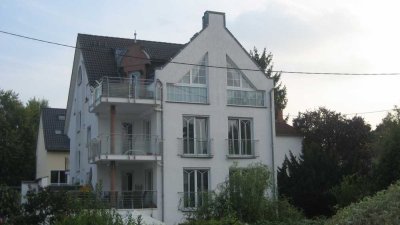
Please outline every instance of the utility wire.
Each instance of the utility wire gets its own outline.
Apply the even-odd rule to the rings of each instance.
[[[363,112],[347,113],[342,113],[340,114],[344,116],[355,115],[370,114],[374,113],[387,112],[393,111],[398,109],[399,108],[395,108],[393,109],[380,110],[372,111]],[[294,118],[298,115],[294,115],[289,113],[283,116],[288,117]]]
[[[86,50],[96,52],[107,53],[113,48],[108,48],[101,46],[91,46],[90,48],[86,47],[78,47],[66,44],[36,38],[0,30],[0,34],[1,33],[12,36],[30,40],[44,43],[49,44],[75,49]],[[392,73],[350,73],[328,72],[314,72],[298,71],[274,70],[270,72],[276,73],[289,74],[313,75],[326,75],[349,76],[399,76],[400,73],[396,72]],[[260,71],[260,69],[241,68],[221,66],[209,65],[205,65],[193,63],[182,62],[172,61],[168,61],[160,59],[154,59],[156,58],[151,59],[123,54],[114,53],[120,56],[139,59],[147,60],[155,62],[178,64],[179,65],[201,66],[210,68],[223,69],[232,69],[244,71]],[[108,51],[95,50],[94,47],[101,48]]]

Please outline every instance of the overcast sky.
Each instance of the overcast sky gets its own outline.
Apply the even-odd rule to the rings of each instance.
[[[377,73],[400,72],[400,12],[400,1],[392,0],[369,1],[353,0],[333,1],[311,0],[258,0],[234,1],[230,0],[140,1],[133,0],[115,1],[41,1],[2,0],[0,4],[0,30],[7,31],[75,46],[77,33],[81,33],[132,38],[136,29],[139,39],[180,43],[187,43],[193,35],[201,29],[201,18],[205,10],[226,12],[227,27],[248,51],[254,46],[260,49],[265,47],[274,54],[275,70],[319,72]],[[340,76],[283,74],[281,79],[288,91],[288,105],[284,113],[295,117],[298,112],[316,109],[319,105],[343,113],[365,112],[390,109],[400,103],[400,76]],[[74,50],[62,47],[49,45],[0,34],[0,88],[6,90],[15,90],[24,102],[33,97],[48,99],[51,107],[66,107]],[[374,127],[385,116],[386,112],[361,115]]]

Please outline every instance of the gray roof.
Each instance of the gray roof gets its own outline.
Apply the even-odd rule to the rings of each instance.
[[[52,108],[42,108],[41,113],[43,124],[43,129],[45,145],[46,150],[51,151],[69,151],[70,147],[70,142],[68,137],[64,133],[65,120],[60,120],[58,116],[64,116],[65,119],[66,111],[66,109]],[[61,134],[56,134],[56,130],[61,131]]]
[[[105,76],[118,77],[117,66],[115,58],[115,50],[129,47],[131,45],[135,44],[135,40],[131,39],[111,37],[82,34],[78,34],[77,42],[82,52],[90,85],[94,85],[95,81]],[[141,40],[136,40],[136,43],[140,45],[150,57],[152,66],[155,67],[162,66],[178,53],[184,46],[183,44],[160,42]]]

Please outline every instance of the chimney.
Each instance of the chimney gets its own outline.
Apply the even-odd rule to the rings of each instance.
[[[284,118],[283,117],[283,110],[281,109],[277,109],[276,112],[276,121],[279,122],[285,122]]]
[[[202,25],[203,29],[204,29],[209,26],[212,26],[225,27],[225,13],[212,11],[206,11],[203,16],[202,18],[203,26]]]

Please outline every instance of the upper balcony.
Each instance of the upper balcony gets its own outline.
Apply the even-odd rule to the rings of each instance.
[[[111,160],[120,161],[148,161],[161,160],[161,153],[162,143],[158,136],[154,135],[128,134],[111,134],[107,135],[101,135],[98,137],[91,140],[89,150],[89,162],[94,163],[102,161],[107,161]]]
[[[98,112],[107,109],[110,104],[123,106],[129,104],[134,104],[139,107],[134,107],[139,110],[141,105],[143,107],[160,104],[161,89],[155,84],[154,80],[148,79],[123,78],[119,77],[103,77],[94,88],[91,97],[90,107],[90,111],[94,112]]]
[[[230,90],[227,90],[227,105],[238,106],[259,107],[264,107],[266,106],[265,99],[265,91],[259,90],[233,90],[229,89]]]

